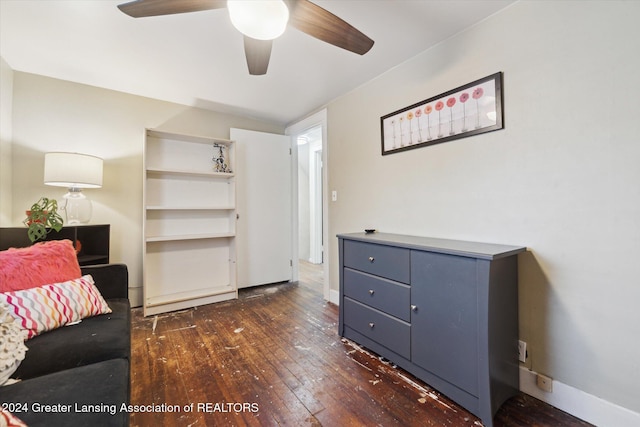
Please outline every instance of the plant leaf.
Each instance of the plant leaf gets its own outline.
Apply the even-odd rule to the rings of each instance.
[[[45,224],[37,223],[32,223],[29,228],[28,231],[28,236],[32,243],[33,242],[42,239],[47,236],[47,231],[45,226],[43,225]]]

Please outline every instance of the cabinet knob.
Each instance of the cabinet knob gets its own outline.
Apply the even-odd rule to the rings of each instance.
[[[370,321],[369,326],[372,330],[373,329],[375,325],[372,321],[371,323]]]
[[[415,312],[417,312],[418,308],[416,305],[411,305],[411,310]]]
[[[375,291],[372,289],[371,289],[368,291],[370,295],[374,295]]]
[[[369,256],[368,259],[371,263],[373,263],[375,259],[373,256]]]

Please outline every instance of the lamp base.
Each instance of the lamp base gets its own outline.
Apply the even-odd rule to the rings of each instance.
[[[86,224],[90,221],[92,213],[92,203],[82,192],[80,188],[69,188],[69,191],[63,197],[65,200],[65,204],[63,208],[66,218],[65,224],[69,225]]]

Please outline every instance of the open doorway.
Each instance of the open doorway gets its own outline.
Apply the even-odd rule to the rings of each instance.
[[[298,152],[298,247],[300,279],[323,293],[323,263],[324,259],[323,224],[323,160],[322,125],[317,125],[297,135],[296,139]]]
[[[331,258],[329,253],[331,247],[328,235],[328,209],[327,188],[328,184],[327,167],[327,110],[321,110],[288,127],[284,133],[291,137],[292,151],[292,160],[291,164],[293,180],[292,184],[292,206],[294,213],[292,217],[292,244],[294,256],[300,262],[293,262],[293,271],[292,280],[301,282],[305,280],[319,282],[324,299],[335,304],[339,304],[339,292],[330,288],[328,262]],[[308,201],[302,207],[309,206],[306,214],[300,214],[301,204],[297,201],[300,197],[298,187],[305,186],[304,182],[299,184],[298,157],[313,159],[316,165],[320,159],[320,167],[311,168],[310,162],[306,173],[309,178],[309,171],[314,170],[313,176],[319,176],[314,186],[316,195],[314,208],[311,210],[310,193],[306,196]],[[300,256],[300,228],[298,222],[301,217],[309,224],[308,244],[309,252]],[[311,223],[316,224],[315,229],[314,246],[311,242]],[[312,245],[316,249],[314,260],[320,264],[311,263],[308,259],[312,259],[311,250]],[[304,267],[311,267],[312,272],[302,271],[299,266],[304,263]],[[297,144],[298,136],[306,136],[308,141],[301,140],[301,146]],[[313,139],[321,141],[320,145],[310,144]],[[305,143],[318,149],[304,148]],[[306,155],[299,156],[299,151],[307,152]],[[307,240],[303,240],[303,246],[307,247]],[[311,219],[311,212],[314,212],[314,220]],[[314,153],[312,158],[310,152]]]

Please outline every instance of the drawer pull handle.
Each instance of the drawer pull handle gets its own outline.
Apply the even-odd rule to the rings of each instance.
[[[369,256],[371,257],[368,257],[369,262],[373,263],[375,259],[373,256]]]
[[[411,305],[411,310],[415,312],[417,312],[418,308],[416,305]]]
[[[370,324],[369,322],[369,326],[372,330],[373,329],[375,325],[372,321]]]
[[[368,291],[370,295],[374,295],[375,291],[372,289],[371,289]]]

